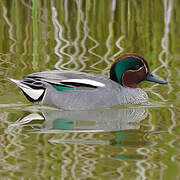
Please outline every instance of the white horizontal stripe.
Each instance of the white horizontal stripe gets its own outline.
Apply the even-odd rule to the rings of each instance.
[[[66,79],[68,80],[63,80],[60,82],[67,82],[78,83],[90,85],[94,86],[103,87],[106,85],[102,83],[94,80],[86,79]]]

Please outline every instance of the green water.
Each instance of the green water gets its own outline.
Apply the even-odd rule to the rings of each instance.
[[[10,1],[0,0],[0,124],[0,179],[79,179],[115,180],[120,179],[130,180],[159,179],[175,180],[180,178],[180,82],[180,20],[180,0],[161,0],[157,1],[141,0],[104,0],[100,1],[96,0],[84,0],[69,1],[57,0],[27,1],[23,0],[19,1],[14,0]],[[168,85],[159,85],[149,82],[142,82],[141,87],[149,94],[150,102],[146,104],[89,111],[68,111],[58,110],[54,107],[38,106],[29,103],[18,88],[8,78],[22,79],[26,75],[30,73],[50,69],[70,69],[79,71],[104,74],[108,75],[110,65],[120,55],[129,52],[136,52],[146,58],[153,73],[168,81]]]

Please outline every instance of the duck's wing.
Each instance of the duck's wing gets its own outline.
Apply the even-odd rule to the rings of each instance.
[[[35,86],[40,87],[38,86],[43,86],[43,82],[44,82],[57,86],[66,87],[70,87],[74,89],[95,89],[99,87],[105,87],[106,85],[106,79],[107,81],[108,77],[102,75],[98,75],[86,73],[70,71],[62,71],[55,70],[51,71],[45,71],[31,74],[26,76],[26,79],[22,82],[25,83],[27,85]]]

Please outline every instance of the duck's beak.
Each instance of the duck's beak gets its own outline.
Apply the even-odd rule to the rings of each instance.
[[[154,76],[154,75],[149,72],[147,75],[145,80],[155,82],[161,84],[167,84],[167,81],[166,81]]]

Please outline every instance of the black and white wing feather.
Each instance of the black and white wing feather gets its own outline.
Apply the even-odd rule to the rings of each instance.
[[[67,71],[63,72],[56,70],[52,71],[47,71],[35,73],[28,75],[24,81],[27,84],[31,84],[38,87],[42,85],[43,81],[44,82],[55,85],[71,87],[78,89],[81,88],[94,88],[103,87],[105,86],[105,80],[107,80],[105,77],[105,76],[100,75],[88,74],[80,72],[73,72]],[[104,82],[102,82],[103,80]]]

